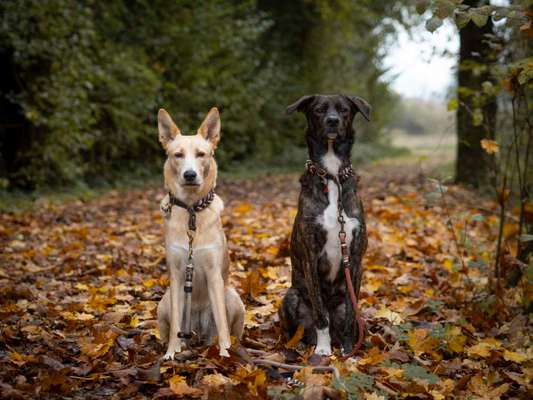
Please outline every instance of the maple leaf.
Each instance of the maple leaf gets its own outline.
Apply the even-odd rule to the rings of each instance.
[[[291,349],[295,348],[302,338],[304,334],[304,330],[305,330],[303,325],[299,324],[297,329],[295,333],[291,339],[285,344],[285,347]]]
[[[386,319],[395,325],[403,323],[403,319],[399,313],[392,311],[386,307],[382,306],[375,315],[376,318],[382,318]]]
[[[504,359],[508,361],[511,361],[517,363],[522,363],[528,360],[529,359],[528,355],[520,352],[516,352],[512,351],[504,350],[503,355]]]
[[[499,350],[503,348],[501,342],[496,339],[492,338],[488,338],[478,342],[476,345],[474,345],[467,349],[467,354],[470,356],[475,356],[484,358],[489,357],[492,350]]]
[[[480,143],[482,148],[484,149],[487,154],[495,154],[499,152],[499,146],[497,142],[493,140],[486,139],[482,139]]]
[[[200,390],[195,388],[190,387],[187,383],[184,377],[179,375],[175,375],[169,379],[169,383],[171,391],[179,397],[199,397],[204,393]]]

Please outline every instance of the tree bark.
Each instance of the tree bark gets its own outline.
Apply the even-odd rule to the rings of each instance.
[[[482,92],[482,83],[486,81],[493,82],[490,70],[495,57],[484,35],[493,33],[493,24],[490,16],[486,24],[480,28],[472,22],[460,30],[460,47],[458,77],[458,90],[457,95],[460,104],[457,110],[457,134],[458,138],[455,179],[457,183],[468,184],[478,188],[490,184],[494,163],[494,157],[486,153],[481,147],[480,143],[482,139],[493,139],[495,130],[497,106],[495,97]],[[488,0],[466,0],[463,4],[473,7],[477,7],[489,4]],[[483,117],[479,124],[474,124],[473,114],[476,109],[480,109]]]

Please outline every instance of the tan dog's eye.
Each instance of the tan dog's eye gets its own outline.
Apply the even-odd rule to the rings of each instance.
[[[181,152],[178,152],[173,155],[177,158],[183,158],[184,156],[185,155]]]
[[[207,154],[204,152],[200,151],[196,153],[196,156],[199,158],[201,158],[205,156]]]

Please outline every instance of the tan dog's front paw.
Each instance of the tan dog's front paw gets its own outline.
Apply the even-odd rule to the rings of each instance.
[[[219,343],[219,349],[220,347],[219,355],[223,357],[230,357],[229,353],[228,352],[229,347],[230,349],[230,345],[229,344],[225,344]]]
[[[163,360],[167,360],[166,361],[175,359],[174,358],[174,355],[181,352],[181,343],[179,342],[173,345],[171,344],[169,344],[167,351],[163,357]]]

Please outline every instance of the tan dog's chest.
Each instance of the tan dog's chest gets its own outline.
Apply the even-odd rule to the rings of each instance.
[[[207,274],[221,273],[225,282],[228,268],[226,239],[222,229],[219,214],[223,207],[222,201],[216,196],[210,207],[197,215],[197,229],[193,242],[193,263],[194,267],[192,304],[193,309],[200,310],[209,306],[209,299],[207,289]],[[174,206],[170,217],[165,224],[166,250],[168,265],[176,265],[182,281],[185,281],[185,269],[188,259],[189,244],[187,235],[188,213],[185,209]]]

